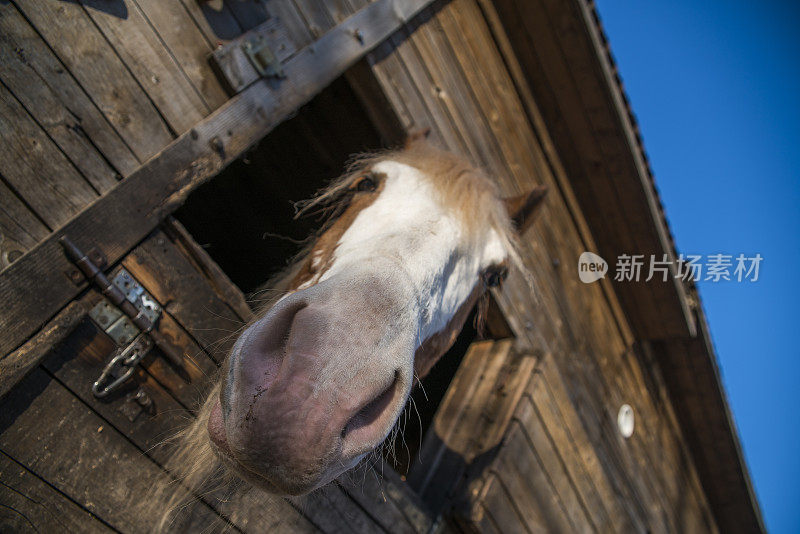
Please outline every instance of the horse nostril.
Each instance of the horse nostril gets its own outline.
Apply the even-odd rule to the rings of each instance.
[[[349,420],[342,430],[340,439],[344,440],[347,435],[355,430],[367,427],[376,421],[389,405],[394,396],[400,377],[400,370],[395,370],[393,378],[389,386],[367,403]]]

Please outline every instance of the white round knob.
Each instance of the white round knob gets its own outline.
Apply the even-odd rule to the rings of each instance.
[[[617,421],[619,430],[621,434],[624,438],[628,438],[633,434],[634,428],[634,412],[632,407],[627,404],[623,404],[619,409]]]

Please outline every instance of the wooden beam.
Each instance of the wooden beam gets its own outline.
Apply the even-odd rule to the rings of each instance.
[[[287,77],[283,80],[257,81],[179,137],[130,176],[73,218],[0,274],[0,354],[5,355],[22,344],[84,288],[86,283],[74,284],[66,274],[72,267],[58,244],[58,239],[65,234],[84,250],[96,247],[106,255],[109,264],[114,264],[168,215],[181,205],[192,190],[212,177],[314,96],[431,2],[431,0],[379,0],[363,9],[297,53],[282,66]]]
[[[326,34],[318,42],[318,47],[313,43],[304,49],[318,55],[320,60],[337,61],[340,51],[333,49],[327,49],[322,46],[339,46],[356,50],[373,47],[383,41],[433,1],[431,0],[378,0],[357,12]],[[268,46],[280,62],[293,55],[295,45],[279,19],[271,18],[252,30],[216,50],[212,57],[220,73],[225,76],[227,84],[234,93],[238,93],[259,79],[259,75],[245,52],[244,47],[247,43],[259,40]],[[328,41],[322,42],[329,37]]]
[[[40,363],[43,358],[58,344],[68,336],[89,311],[89,307],[83,299],[71,303],[59,313],[29,341],[0,361],[0,399],[4,396],[10,389]]]

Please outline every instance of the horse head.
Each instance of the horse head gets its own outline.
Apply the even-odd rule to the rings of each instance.
[[[339,211],[322,232],[291,278],[287,293],[241,333],[225,365],[219,396],[213,399],[206,429],[221,460],[243,477],[274,493],[302,494],[328,483],[381,444],[398,420],[413,385],[453,343],[471,309],[488,287],[500,284],[508,271],[509,260],[515,253],[515,231],[526,225],[544,192],[542,187],[515,199],[503,201],[494,182],[460,158],[433,148],[423,140],[415,140],[400,150],[361,158],[348,173],[310,204],[333,206]]]

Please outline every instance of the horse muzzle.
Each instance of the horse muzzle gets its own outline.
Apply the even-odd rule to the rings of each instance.
[[[411,387],[417,325],[413,321],[416,312],[413,292],[400,280],[355,273],[346,277],[335,277],[283,298],[263,317],[246,329],[233,348],[218,405],[213,408],[208,427],[209,436],[224,459],[244,476],[270,491],[289,494],[303,494],[323,485],[354,465],[384,440],[400,415]]]

